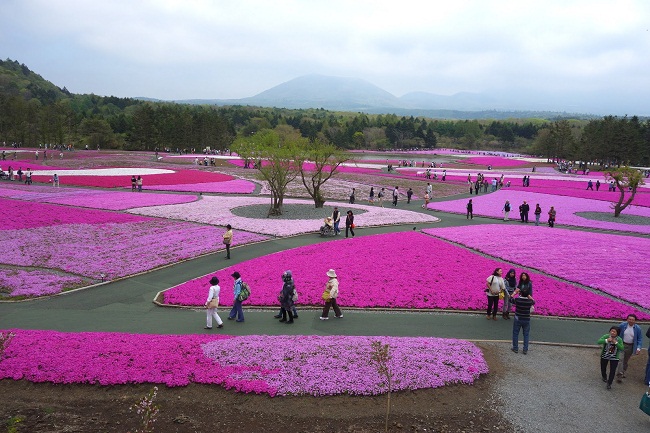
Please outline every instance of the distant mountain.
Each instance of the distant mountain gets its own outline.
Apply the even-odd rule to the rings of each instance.
[[[40,75],[32,71],[25,65],[18,62],[7,59],[8,60],[0,60],[0,93],[7,95],[22,95],[26,100],[37,99],[42,102],[49,103],[66,98],[70,97],[71,93],[65,88],[59,88],[52,83],[46,80]]]
[[[327,76],[314,74],[299,77],[276,86],[251,97],[236,99],[219,100],[209,99],[179,100],[174,102],[194,104],[243,105],[297,109],[320,108],[338,111],[361,111],[369,113],[392,113],[405,115],[426,116],[445,118],[479,118],[494,117],[498,118],[513,117],[522,117],[504,102],[488,95],[463,92],[448,96],[422,92],[411,92],[399,98],[375,85],[361,79]],[[545,113],[544,118],[555,113]]]

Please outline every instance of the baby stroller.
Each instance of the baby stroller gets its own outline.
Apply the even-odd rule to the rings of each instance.
[[[324,219],[324,224],[320,228],[320,236],[323,237],[330,237],[335,236],[335,231],[333,225],[333,221],[331,217],[328,217]]]

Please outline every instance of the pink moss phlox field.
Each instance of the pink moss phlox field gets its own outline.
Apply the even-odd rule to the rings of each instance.
[[[350,164],[354,164],[354,162],[350,162],[340,165],[337,169],[338,172],[376,174],[381,170],[382,166],[377,166],[376,168],[370,167],[358,167],[350,166]],[[235,159],[227,161],[236,166],[240,167],[244,167],[244,161],[241,159]],[[316,168],[314,163],[305,163],[304,166],[305,170],[312,171]],[[269,163],[266,161],[262,161],[262,165],[265,166]],[[360,163],[368,164],[367,162],[361,161],[357,161]]]
[[[133,223],[151,221],[152,219],[135,215],[88,209],[77,209],[72,207],[15,200],[0,198],[0,210],[13,217],[5,219],[0,227],[0,232],[9,230],[26,229],[52,226],[81,224],[92,225],[112,223]]]
[[[270,199],[262,197],[211,196],[203,196],[202,200],[191,203],[175,205],[151,207],[129,210],[129,212],[145,215],[217,225],[231,224],[235,230],[243,230],[276,236],[289,236],[302,233],[317,232],[322,224],[322,219],[292,219],[250,218],[238,216],[232,213],[231,209],[242,206],[259,205],[270,205]],[[327,205],[337,205],[344,209],[362,209],[368,212],[355,216],[355,223],[358,227],[400,223],[431,223],[439,220],[435,217],[417,212],[386,207],[328,202]],[[313,201],[292,199],[285,199],[284,204],[300,204],[313,207]],[[323,218],[329,214],[324,213]]]
[[[257,379],[264,382],[279,395],[307,395],[320,396],[344,394],[361,395],[376,395],[388,391],[371,360],[371,343],[377,341],[390,346],[391,359],[389,367],[396,380],[393,385],[393,391],[440,387],[449,384],[471,384],[482,374],[488,373],[488,366],[480,350],[474,345],[466,341],[452,339],[346,336],[264,336],[255,335],[211,342],[203,345],[206,355],[222,367],[246,365],[259,366],[261,371],[246,371],[231,377],[237,380]]]
[[[599,289],[616,297],[639,305],[650,309],[650,278],[647,271],[647,264],[640,254],[650,249],[650,240],[646,238],[589,232],[525,225],[509,226],[484,225],[422,230],[425,232],[466,246],[490,255],[588,286]],[[567,260],[568,256],[576,257],[576,260]]]
[[[486,167],[490,164],[493,168],[506,167],[519,167],[527,165],[531,165],[531,163],[526,161],[511,159],[506,158],[497,156],[475,156],[470,158],[464,159],[459,159],[457,163],[463,164],[481,165]]]
[[[371,342],[376,341],[390,345],[392,357],[390,367],[394,375],[401,380],[394,382],[394,390],[400,390],[441,387],[447,384],[472,384],[480,375],[488,373],[488,366],[481,352],[475,345],[462,340],[430,338],[364,337],[332,336],[248,336],[236,337],[225,335],[153,335],[85,332],[81,333],[65,333],[53,331],[10,330],[15,335],[0,362],[0,379],[25,380],[37,383],[114,385],[150,383],[166,385],[170,387],[185,386],[191,383],[214,384],[239,392],[275,395],[333,395],[340,394],[373,395],[387,392],[378,373],[371,365]],[[334,374],[337,380],[330,380]]]
[[[542,210],[542,216],[541,221],[547,221],[549,207],[554,206],[557,212],[556,223],[560,225],[565,225],[650,234],[650,225],[636,225],[614,222],[601,221],[589,219],[576,215],[577,212],[600,212],[613,215],[613,210],[610,202],[573,197],[559,196],[504,188],[496,192],[472,197],[474,215],[503,218],[502,210],[506,200],[510,200],[512,207],[509,218],[519,220],[518,207],[525,199],[531,206],[530,217],[534,220],[533,211],[536,203],[539,203]],[[446,212],[466,214],[467,199],[460,199],[451,201],[430,203],[428,208]],[[623,214],[650,217],[650,208],[633,206],[626,209]]]
[[[205,193],[219,193],[242,194],[250,194],[254,192],[256,186],[253,182],[241,179],[225,181],[189,184],[167,185],[159,185],[151,186],[150,189],[162,191],[200,192]]]
[[[535,186],[524,187],[519,184],[513,184],[512,189],[523,191],[565,196],[575,197],[613,202],[618,202],[620,195],[618,190],[614,192],[608,191],[608,185],[602,182],[599,191],[595,191],[595,181],[593,181],[594,186],[594,190],[586,190],[587,182],[572,182],[553,180],[537,180],[535,179],[531,181]],[[650,191],[644,188],[639,188],[636,193],[632,204],[636,206],[650,207]]]
[[[299,295],[299,303],[303,305],[321,305],[327,270],[333,267],[339,276],[340,286],[339,302],[344,307],[420,308],[427,309],[480,310],[486,307],[487,300],[483,291],[486,278],[498,267],[507,267],[502,262],[486,258],[468,250],[418,232],[403,232],[346,239],[292,249],[253,259],[189,281],[164,292],[165,303],[193,306],[203,306],[207,295],[209,276],[216,275],[222,282],[221,301],[222,305],[232,305],[233,298],[231,273],[236,270],[241,273],[243,280],[250,284],[252,294],[246,304],[269,306],[278,305],[277,296],[282,286],[280,277],[285,270],[292,270]],[[597,318],[621,318],[631,311],[646,319],[650,316],[616,301],[540,274],[530,273],[534,284],[537,314]]]
[[[0,166],[5,172],[8,171],[8,167],[11,166],[17,179],[16,171],[20,168],[25,173],[29,167],[32,171],[39,170],[65,170],[66,168],[59,167],[47,165],[41,165],[42,160],[27,159],[29,160],[24,159],[20,160],[12,160],[0,161]],[[23,174],[23,181],[25,179]]]
[[[87,284],[87,280],[78,276],[62,275],[42,270],[6,269],[0,269],[0,297],[2,291],[6,290],[9,297],[25,296],[30,297],[58,293],[66,289],[79,287]]]
[[[188,184],[198,183],[221,182],[235,179],[231,176],[220,173],[198,170],[180,170],[173,173],[154,174],[142,176],[143,180],[143,188],[146,190],[148,186]],[[63,171],[60,175],[62,185],[86,186],[112,188],[131,187],[131,176],[94,176],[66,175]],[[48,182],[51,176],[47,175],[35,175],[32,179],[36,182]]]

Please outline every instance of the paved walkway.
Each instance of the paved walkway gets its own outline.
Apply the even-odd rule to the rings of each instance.
[[[26,302],[0,303],[0,328],[45,329],[76,332],[85,331],[106,331],[142,333],[178,334],[219,332],[236,335],[251,334],[283,334],[428,336],[449,337],[474,340],[509,340],[513,321],[489,321],[481,314],[433,312],[419,313],[409,312],[348,310],[343,304],[344,318],[320,321],[317,309],[299,310],[300,318],[292,325],[283,324],[272,318],[276,310],[245,310],[246,323],[225,322],[223,330],[204,331],[205,311],[200,309],[194,310],[156,306],[152,301],[157,292],[199,276],[263,255],[299,246],[332,241],[337,238],[325,239],[313,234],[275,240],[234,248],[232,254],[233,260],[226,262],[222,253],[212,254],[125,279],[63,295]],[[531,337],[532,341],[590,345],[609,328],[610,323],[576,320],[565,320],[536,317],[532,321]],[[498,220],[476,217],[471,221],[460,215],[430,212],[441,219],[440,223],[423,225],[405,225],[358,229],[358,236],[426,228],[478,224],[508,224]],[[399,207],[419,211],[419,202],[408,205],[404,202]],[[220,309],[221,318],[227,317],[227,306]]]

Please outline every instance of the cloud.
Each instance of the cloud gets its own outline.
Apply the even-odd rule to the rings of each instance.
[[[138,1],[26,0],[2,2],[0,10],[7,24],[0,29],[0,42],[7,56],[23,62],[49,79],[61,79],[70,90],[131,96],[141,95],[165,98],[228,98],[249,96],[303,74],[316,73],[364,78],[397,95],[418,90],[436,93],[520,91],[589,93],[594,92],[650,92],[650,45],[650,2],[642,0],[508,1],[389,1],[299,0],[183,1]]]

